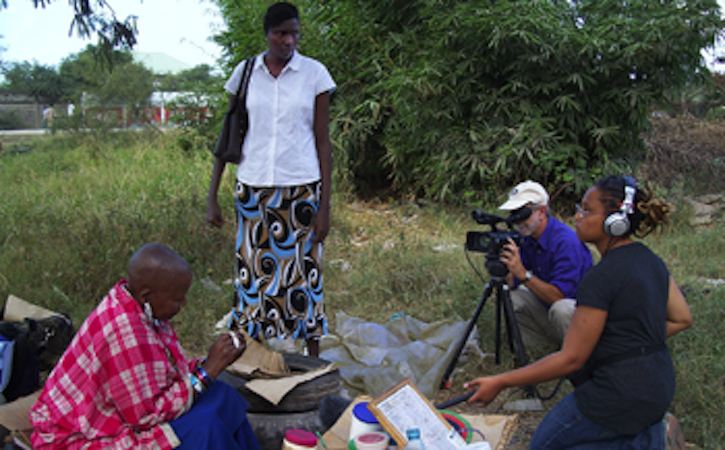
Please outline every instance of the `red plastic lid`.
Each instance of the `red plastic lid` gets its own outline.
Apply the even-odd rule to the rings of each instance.
[[[313,433],[305,430],[297,429],[290,429],[285,431],[285,440],[291,444],[306,446],[315,446],[318,441],[316,435]]]
[[[381,442],[385,440],[385,436],[380,433],[367,433],[360,435],[356,438],[359,442],[367,444],[373,444]]]

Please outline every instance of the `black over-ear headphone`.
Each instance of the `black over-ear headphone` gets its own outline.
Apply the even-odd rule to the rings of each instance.
[[[631,177],[627,176],[623,176],[624,186],[624,199],[619,205],[619,211],[610,214],[605,220],[603,226],[606,233],[611,236],[616,237],[622,236],[628,232],[630,228],[630,224],[629,215],[634,213],[634,200],[636,192],[636,181]]]

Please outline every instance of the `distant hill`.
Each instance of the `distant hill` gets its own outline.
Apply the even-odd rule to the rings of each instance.
[[[181,71],[191,69],[192,66],[167,54],[159,52],[132,52],[133,60],[144,65],[155,74],[177,74]]]

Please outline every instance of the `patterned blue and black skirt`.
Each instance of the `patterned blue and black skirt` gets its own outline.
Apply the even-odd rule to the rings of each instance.
[[[311,242],[314,220],[319,206],[320,182],[291,187],[252,187],[236,181],[235,206],[237,215],[235,292],[235,305],[232,311],[230,328],[244,330],[251,336],[258,339],[283,338],[306,339],[319,337],[327,333],[327,320],[324,312],[322,267],[323,251],[322,244]]]

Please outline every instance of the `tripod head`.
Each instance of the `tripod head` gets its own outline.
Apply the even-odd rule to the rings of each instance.
[[[466,249],[470,251],[481,252],[486,254],[486,261],[485,266],[490,275],[495,278],[504,278],[509,272],[507,266],[499,260],[501,251],[510,238],[519,246],[524,237],[513,228],[514,224],[525,220],[531,215],[532,211],[530,207],[525,207],[506,218],[497,215],[486,213],[476,210],[471,213],[474,220],[479,224],[489,226],[491,230],[482,232],[470,231],[467,234]],[[500,224],[505,225],[505,228],[501,228]]]

